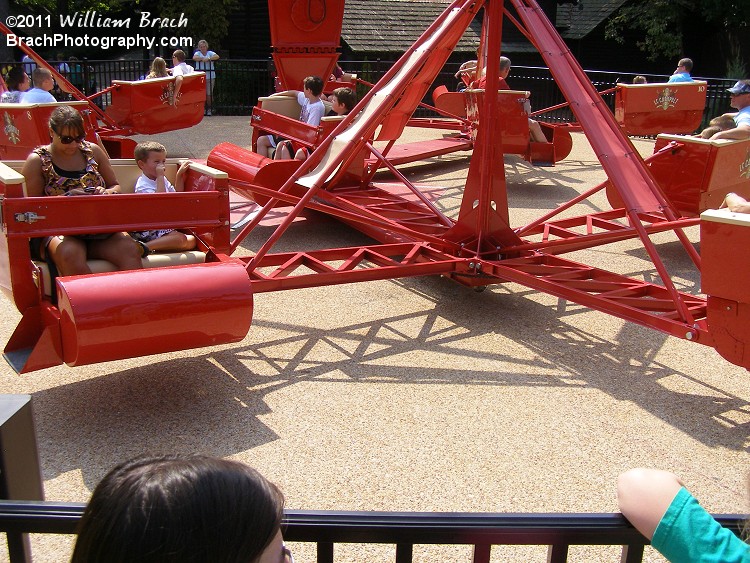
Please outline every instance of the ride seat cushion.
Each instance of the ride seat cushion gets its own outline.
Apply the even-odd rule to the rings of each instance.
[[[173,253],[155,254],[151,254],[141,259],[144,268],[151,268],[203,263],[206,256],[204,252],[195,250]],[[36,261],[34,262],[39,271],[43,286],[43,294],[48,297],[51,297],[51,277],[47,263],[42,261]],[[87,263],[93,273],[113,272],[117,270],[113,264],[105,260],[98,260],[88,260]]]

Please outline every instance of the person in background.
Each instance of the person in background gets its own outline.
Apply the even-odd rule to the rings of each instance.
[[[340,67],[338,63],[336,63],[329,78],[329,81],[334,81],[339,79],[343,77],[344,73],[343,69]]]
[[[32,76],[33,72],[37,67],[36,61],[27,54],[23,54],[21,61],[24,69],[29,76]]]
[[[82,92],[84,87],[84,76],[83,67],[77,57],[71,56],[68,61],[68,65],[70,70],[69,80],[73,86]]]
[[[281,528],[284,498],[280,490],[253,468],[239,462],[199,455],[182,456],[168,455],[159,457],[143,457],[124,462],[110,471],[96,487],[80,521],[71,563],[130,563],[135,562],[184,563],[293,563],[291,552],[284,546]]]
[[[632,84],[647,84],[647,80],[645,76],[639,75],[638,75],[633,78]]]
[[[507,83],[506,79],[510,72],[511,68],[511,60],[507,57],[501,55],[499,62],[499,84],[498,88],[501,90],[511,90]],[[472,88],[485,89],[487,80],[486,73],[486,68],[483,68],[482,76],[478,79],[475,79],[472,83]]]
[[[465,90],[476,78],[476,73],[478,65],[478,59],[468,60],[461,64],[454,76],[459,81],[456,88],[458,92]],[[479,48],[477,48],[477,57],[479,57]]]
[[[725,139],[730,139],[741,140],[750,138],[750,80],[745,79],[736,82],[732,88],[726,89],[730,94],[730,106],[738,110],[738,112],[725,114],[733,118],[735,127],[715,133],[711,138],[712,140]]]
[[[617,493],[620,510],[636,529],[651,541],[652,546],[671,562],[698,562],[747,563],[750,559],[750,547],[731,531],[721,526],[698,502],[687,490],[680,479],[671,472],[643,468],[631,470],[620,475],[617,484]]]
[[[511,60],[507,57],[501,55],[499,63],[499,90],[511,90],[508,85],[506,79],[510,72],[511,68]],[[528,120],[530,140],[533,142],[548,142],[539,124],[536,120],[529,118]],[[485,68],[480,79],[474,82],[474,88],[484,89],[486,86],[486,68]],[[531,111],[530,104],[527,99],[524,109],[528,115]]]
[[[735,124],[733,117],[729,114],[724,114],[713,118],[709,122],[708,127],[702,130],[699,135],[701,138],[710,139],[715,134],[722,131],[734,128]]]
[[[21,171],[24,177],[27,195],[31,197],[52,196],[76,196],[120,193],[120,187],[108,157],[98,145],[85,141],[85,130],[82,116],[74,107],[65,105],[54,108],[49,120],[50,144],[36,148],[25,161]],[[118,270],[142,269],[141,250],[137,243],[125,232],[75,235],[61,235],[32,240],[32,258],[46,260],[61,275],[65,276],[91,273],[86,258],[102,259],[113,263]]]
[[[669,79],[667,83],[686,82],[694,82],[690,74],[693,67],[693,61],[688,58],[683,58],[679,60],[678,65],[673,74]]]
[[[56,56],[57,66],[57,70],[65,79],[69,79],[70,68],[67,62],[65,61],[63,53],[59,52]]]
[[[175,178],[174,187],[165,176],[167,152],[165,147],[161,143],[151,141],[139,143],[134,150],[134,157],[142,173],[136,182],[134,193],[157,193],[180,192],[184,191],[185,175],[191,163],[187,160],[183,161],[178,168]],[[165,252],[184,251],[193,249],[197,245],[194,237],[173,229],[161,229],[155,230],[130,232],[131,236],[141,245],[143,256],[155,252]]]
[[[22,94],[21,99],[21,103],[48,103],[57,101],[50,92],[54,88],[55,84],[51,71],[46,68],[38,67],[33,70],[32,77],[33,87]]]
[[[215,66],[214,62],[220,58],[218,54],[209,50],[207,40],[200,40],[198,43],[198,48],[193,55],[193,59],[196,63],[195,70],[206,72],[206,97],[205,110],[204,114],[207,116],[212,116],[212,98],[215,81]]]
[[[145,77],[146,79],[161,78],[167,77],[171,76],[167,68],[166,63],[164,59],[160,57],[155,57],[151,65],[149,73]]]
[[[65,61],[63,53],[57,53],[54,65],[57,71],[65,80],[69,80],[70,70],[68,63]],[[57,101],[67,101],[70,97],[66,90],[63,91],[62,84],[55,81],[55,85],[51,92]]]
[[[179,95],[184,75],[192,74],[194,72],[194,68],[186,63],[185,62],[186,56],[183,50],[174,50],[173,57],[173,68],[171,69],[172,75],[176,78],[175,83],[174,94],[172,100],[172,105],[177,106],[179,99]]]
[[[21,66],[11,68],[7,74],[6,83],[8,90],[0,95],[0,103],[19,103],[23,93],[27,91],[31,86],[31,82],[29,77]]]

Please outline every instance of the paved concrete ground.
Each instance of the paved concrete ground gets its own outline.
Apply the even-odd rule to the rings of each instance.
[[[729,364],[711,350],[510,283],[478,293],[441,278],[416,278],[256,295],[253,325],[247,338],[238,344],[77,368],[59,367],[20,377],[0,365],[0,387],[4,393],[33,393],[46,494],[50,500],[85,501],[103,473],[122,460],[144,452],[202,452],[247,461],[281,486],[292,509],[530,512],[615,512],[615,481],[617,474],[636,465],[675,470],[711,512],[745,512],[750,412],[748,371]],[[519,224],[602,180],[603,174],[584,136],[576,134],[573,154],[554,168],[535,168],[514,156],[507,156],[508,190],[514,224]],[[163,135],[172,156],[205,157],[207,150],[222,139],[249,144],[248,118],[212,117],[191,130]],[[456,154],[406,168],[408,176],[442,189],[439,205],[451,215],[457,214],[462,174],[469,159]],[[281,240],[280,249],[360,243],[365,238],[340,224],[312,216]],[[575,258],[630,274],[650,276],[650,262],[638,244],[629,242],[577,253]],[[655,238],[682,290],[699,292],[699,281],[677,243],[664,235]],[[393,561],[393,549],[380,546],[337,547],[338,560],[358,562]],[[41,537],[33,540],[37,562],[65,560],[72,541],[68,538]],[[415,561],[469,561],[469,549],[436,547],[417,551]],[[493,549],[493,561],[545,561],[543,547]],[[572,548],[571,561],[619,561],[617,548]],[[0,327],[6,340],[20,316],[3,300]],[[315,561],[311,546],[291,545],[299,563]],[[243,246],[256,249],[272,228],[263,226]],[[651,153],[652,141],[637,141],[640,152]],[[597,197],[588,208],[607,208],[604,197]],[[646,561],[661,560],[649,552]]]

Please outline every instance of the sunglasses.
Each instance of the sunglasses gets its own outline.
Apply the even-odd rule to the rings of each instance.
[[[66,145],[71,143],[75,141],[77,143],[82,143],[85,138],[85,134],[80,135],[74,137],[66,135],[60,135],[59,133],[55,132],[60,139],[61,143]]]

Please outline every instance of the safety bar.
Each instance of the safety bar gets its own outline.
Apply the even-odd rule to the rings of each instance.
[[[622,563],[642,562],[644,547],[648,542],[621,514],[605,513],[459,513],[357,512],[288,510],[284,517],[283,530],[285,541],[317,543],[317,563],[334,563],[334,544],[359,543],[394,544],[396,563],[411,563],[415,544],[473,545],[473,563],[489,563],[492,545],[548,545],[547,562],[567,562],[569,547],[575,545],[622,545]],[[84,509],[84,504],[31,501],[0,501],[0,532],[15,532],[53,534],[74,534]],[[721,524],[739,535],[745,516],[736,514],[713,515]]]

